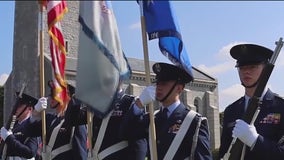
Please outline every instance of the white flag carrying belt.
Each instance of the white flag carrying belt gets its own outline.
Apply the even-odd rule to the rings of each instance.
[[[191,110],[190,110],[186,116],[182,124],[181,125],[179,130],[175,136],[174,139],[171,144],[165,156],[164,155],[164,160],[169,160],[173,159],[173,158],[179,147],[188,129],[192,122],[192,121],[197,113],[195,111]]]
[[[169,160],[173,159],[173,158],[181,143],[188,129],[197,113],[195,111],[191,110],[187,113],[187,114],[180,128],[171,144],[166,154],[163,159],[164,160]],[[158,110],[157,109],[154,113],[154,115],[160,111]],[[149,137],[149,143],[151,143],[151,139]],[[193,144],[192,147],[195,147],[195,144]],[[151,150],[151,145],[150,148]]]
[[[94,160],[99,160],[103,159],[108,156],[118,151],[127,147],[128,146],[128,142],[126,141],[122,141],[111,146],[107,148],[100,152],[99,151],[103,141],[105,132],[107,128],[107,126],[113,112],[112,110],[102,121],[101,127],[100,127],[99,131],[95,144],[94,148],[92,149],[93,155],[95,157],[90,157],[87,159]]]
[[[48,145],[46,145],[46,150],[45,154],[43,151],[42,154],[43,160],[50,160],[54,158],[58,155],[62,153],[66,152],[72,149],[72,141],[74,134],[75,127],[72,127],[69,143],[61,146],[53,150],[52,150],[54,146],[55,142],[57,138],[58,133],[62,126],[65,120],[66,119],[62,119],[58,125],[54,128],[50,137],[50,139]]]

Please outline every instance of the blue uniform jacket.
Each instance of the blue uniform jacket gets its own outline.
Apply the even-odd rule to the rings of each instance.
[[[81,125],[83,126],[75,126],[74,135],[72,141],[72,149],[68,151],[64,152],[52,159],[55,160],[86,160],[87,158],[87,130],[85,125]],[[60,129],[56,138],[56,140],[52,150],[56,149],[57,148],[70,143],[70,139],[72,131],[72,127],[73,127],[70,123],[70,121],[66,119]],[[54,128],[61,122],[59,121],[66,117],[59,117],[56,115],[47,113],[46,116],[46,141],[47,145],[50,139],[51,135],[51,134],[54,129]],[[42,127],[41,125],[42,121],[40,120],[41,121],[36,121],[32,123],[29,127],[28,133],[27,134],[34,136],[41,136],[42,132]],[[68,116],[70,108],[79,107],[80,109],[80,105],[76,106],[72,106],[75,104],[72,99],[69,103],[65,116],[69,117]]]
[[[245,158],[245,160],[284,160],[284,143],[278,143],[281,137],[284,136],[284,100],[280,97],[274,93],[268,90],[263,98],[263,102],[260,106],[261,108],[258,116],[254,124],[259,135],[256,143],[252,150],[247,147]],[[221,142],[219,158],[222,158],[227,151],[229,147],[232,140],[232,132],[236,119],[240,119],[244,114],[245,98],[241,96],[241,98],[230,105],[225,109],[224,114],[223,129],[221,138]]]
[[[25,133],[24,135],[27,126],[30,124],[30,118],[27,119],[20,124],[16,124],[14,127],[13,132],[13,134],[7,137],[5,141],[5,142],[7,146],[7,156],[17,156],[29,159],[30,158],[35,157],[37,152],[38,146],[38,141],[37,137],[28,137]]]
[[[184,119],[189,111],[190,110],[183,105],[184,104],[180,104],[173,112],[167,120],[166,122],[161,121],[161,110],[155,116],[155,122],[157,146],[157,154],[159,160],[163,159],[178,130]],[[198,140],[196,148],[194,155],[194,160],[212,160],[212,154],[211,156],[210,146],[208,125],[207,121],[202,121],[198,135]],[[137,136],[140,137],[144,137],[148,138],[149,118],[148,114],[137,116],[132,113],[134,112],[129,112],[128,121],[127,119],[128,125],[128,136],[133,138]],[[193,136],[195,132],[198,120],[202,117],[198,113],[194,118],[191,124],[188,129],[186,134],[180,146],[175,154],[173,159],[178,160],[184,159],[190,156],[191,152],[192,142]]]
[[[147,140],[144,138],[132,139],[128,139],[125,135],[124,128],[125,120],[125,116],[129,111],[129,109],[134,99],[133,96],[122,93],[121,92],[116,101],[114,102],[113,111],[107,126],[101,146],[98,152],[100,152],[109,147],[119,142],[124,141],[128,141],[128,147],[111,154],[103,159],[106,160],[145,160],[147,152]],[[72,109],[72,114],[69,114],[70,118],[67,119],[73,119],[72,124],[77,125],[86,124],[87,115],[86,114],[86,110],[76,107]],[[93,120],[93,135],[92,144],[94,145],[97,139],[98,133],[101,127],[102,119],[94,115]]]

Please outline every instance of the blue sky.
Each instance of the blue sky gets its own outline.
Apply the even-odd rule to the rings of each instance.
[[[173,6],[175,10],[180,27],[184,44],[188,52],[192,65],[198,68],[217,79],[219,84],[218,88],[219,92],[219,106],[221,111],[229,104],[236,100],[239,97],[243,95],[244,90],[240,84],[236,68],[234,67],[235,61],[229,56],[229,49],[234,45],[240,43],[253,43],[265,46],[273,50],[275,47],[275,41],[284,36],[284,2],[278,1],[187,1],[173,1]],[[143,59],[143,54],[140,24],[140,18],[139,7],[135,2],[125,1],[113,1],[112,4],[118,26],[122,46],[126,56],[136,58]],[[0,41],[1,53],[0,74],[2,78],[6,76],[12,71],[13,34],[14,6],[14,1],[0,1],[0,16],[1,20],[0,31]],[[284,66],[284,53],[281,51],[267,86],[284,97],[284,88],[283,84],[284,78],[283,74]],[[150,60],[157,61],[169,62],[160,52],[158,48],[157,40],[148,42],[149,48],[149,56]]]

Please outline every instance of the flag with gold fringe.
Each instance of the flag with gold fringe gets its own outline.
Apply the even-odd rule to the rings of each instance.
[[[67,107],[66,103],[68,103],[67,84],[65,77],[65,71],[66,55],[65,42],[61,26],[61,21],[68,9],[67,10],[67,5],[66,1],[63,0],[59,1],[47,0],[45,3],[47,10],[48,33],[50,37],[50,50],[53,72],[53,79],[54,87],[53,96],[55,100],[59,102],[60,105],[59,114],[63,114]]]

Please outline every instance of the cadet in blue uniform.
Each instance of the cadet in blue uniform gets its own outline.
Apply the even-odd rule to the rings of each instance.
[[[12,160],[18,160],[35,159],[38,147],[39,142],[37,137],[29,137],[25,134],[24,133],[26,129],[30,124],[31,123],[30,118],[31,115],[33,110],[33,106],[37,103],[37,99],[34,98],[26,94],[22,94],[17,100],[15,107],[17,107],[15,112],[16,120],[15,124],[12,130],[8,130],[4,127],[1,128],[1,138],[6,141],[5,142],[7,147],[6,149],[6,153],[1,153],[7,156],[2,157],[3,159]]]
[[[245,87],[245,95],[227,107],[224,112],[223,129],[221,139],[220,153],[219,158],[222,158],[227,151],[232,141],[232,135],[238,138],[247,146],[244,154],[245,156],[245,160],[284,160],[284,145],[283,141],[284,129],[284,119],[283,121],[284,113],[284,100],[276,94],[268,89],[265,90],[261,98],[260,111],[255,121],[254,125],[250,125],[239,118],[242,118],[246,110],[249,98],[253,96],[260,75],[265,65],[273,54],[273,51],[261,46],[253,44],[241,44],[233,47],[230,51],[231,56],[236,60],[236,65],[242,85]]]
[[[46,115],[46,152],[41,153],[43,157],[47,159],[58,160],[83,160],[87,159],[87,130],[85,125],[81,126],[70,126],[70,120],[65,118],[69,112],[69,109],[72,108],[71,106],[75,105],[80,108],[81,104],[77,100],[72,97],[72,93],[73,87],[69,84],[68,87],[70,94],[70,100],[66,111],[64,116],[58,116],[58,102],[51,97],[50,98],[51,102],[50,107],[56,110],[56,114],[48,113]],[[29,126],[29,135],[36,136],[41,135],[42,130],[41,125],[41,120],[36,120]],[[36,105],[35,104],[35,109],[38,113],[47,108],[47,97],[41,97]],[[49,85],[51,89],[51,93],[53,93],[54,87],[52,81],[50,81]]]
[[[113,110],[106,117],[102,119],[94,115],[93,119],[93,123],[92,150],[93,157],[88,157],[91,159],[97,158],[101,160],[145,160],[147,152],[147,140],[144,138],[132,139],[128,139],[124,136],[125,134],[123,125],[124,125],[125,116],[134,101],[135,97],[131,95],[125,94],[122,88],[121,88],[116,99],[114,103]],[[69,114],[69,115],[73,120],[72,124],[86,124],[87,115],[86,114],[86,110],[83,110],[77,107],[73,108],[73,115]]]
[[[180,101],[179,97],[184,89],[186,83],[188,83],[193,80],[193,77],[179,67],[170,64],[162,63],[155,63],[152,68],[156,76],[156,89],[151,86],[145,88],[133,106],[131,114],[128,117],[128,136],[131,137],[148,137],[148,133],[144,131],[148,131],[149,123],[149,114],[143,114],[144,106],[148,104],[156,98],[161,104],[160,110],[155,115],[155,121],[157,149],[157,155],[159,160],[166,159],[172,159],[179,160],[187,158],[194,160],[211,160],[212,157],[210,149],[209,134],[207,119],[199,114],[191,110],[182,103]]]

